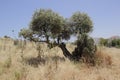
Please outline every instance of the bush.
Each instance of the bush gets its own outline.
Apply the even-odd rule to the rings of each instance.
[[[77,46],[74,51],[73,54],[73,56],[76,57],[74,58],[79,60],[82,56],[83,57],[86,59],[86,62],[91,63],[95,64],[94,63],[94,55],[96,52],[96,48],[97,50],[95,43],[94,45],[94,40],[91,38],[87,36],[89,35],[85,34],[84,34],[80,35],[80,36],[77,42]]]

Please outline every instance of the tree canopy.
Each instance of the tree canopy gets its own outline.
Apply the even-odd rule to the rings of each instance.
[[[65,23],[64,18],[57,13],[53,12],[53,11],[48,9],[48,10],[41,9],[36,11],[35,11],[34,15],[33,13],[32,21],[31,21],[29,29],[33,30],[31,31],[36,31],[37,32],[37,36],[40,38],[45,38],[47,42],[49,42],[49,38],[53,38],[58,37],[63,29]]]
[[[29,39],[30,39],[30,37],[34,39],[34,38],[38,38],[38,41],[43,40],[49,43],[51,38],[52,41],[52,39],[56,40],[57,44],[58,42],[59,44],[60,40],[69,40],[71,35],[75,34],[88,33],[92,31],[93,26],[92,22],[90,18],[87,14],[78,12],[75,12],[70,18],[66,19],[65,18],[61,16],[57,13],[49,9],[39,9],[41,10],[36,10],[33,15],[32,18],[31,23],[30,21],[30,25],[27,31],[27,29],[21,29],[21,30],[20,34],[23,35],[24,38]]]
[[[88,33],[92,31],[93,25],[91,20],[89,16],[85,13],[76,12],[71,16],[70,20],[72,24],[72,27],[71,28],[75,34],[78,33],[76,34]]]

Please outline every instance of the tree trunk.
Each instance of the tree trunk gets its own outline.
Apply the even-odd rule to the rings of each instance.
[[[60,38],[58,36],[57,40],[57,44],[61,43],[60,42]]]
[[[63,52],[63,55],[69,59],[69,60],[73,60],[74,58],[71,53],[67,50],[66,45],[63,43],[62,42],[59,46]]]
[[[49,37],[50,36],[46,35],[46,41],[49,45]]]

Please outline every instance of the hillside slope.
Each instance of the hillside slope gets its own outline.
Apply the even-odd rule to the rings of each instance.
[[[110,56],[112,59],[112,64],[107,66],[90,66],[83,63],[75,63],[68,61],[70,60],[65,59],[63,55],[62,56],[62,51],[57,47],[54,48],[50,50],[47,46],[46,44],[41,44],[41,58],[39,58],[37,57],[38,53],[36,49],[37,46],[32,42],[27,42],[25,46],[23,47],[22,48],[21,43],[16,45],[14,41],[15,40],[2,38],[1,40],[0,38],[0,80],[119,80],[120,78],[120,49],[112,48],[101,48],[101,51],[104,51],[105,54],[102,56],[106,55],[110,55]],[[70,44],[67,44],[67,48],[71,51],[73,50],[74,46]]]

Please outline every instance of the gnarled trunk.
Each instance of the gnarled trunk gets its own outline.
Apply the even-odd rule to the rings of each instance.
[[[81,37],[77,42],[77,46],[73,52],[72,53],[72,54],[68,51],[65,44],[63,43],[62,42],[59,46],[62,50],[63,51],[63,55],[69,59],[74,61],[78,61],[82,58],[81,57],[89,56],[89,60],[93,60],[95,52],[96,52],[96,44],[95,46],[94,41],[91,37],[90,39],[86,34],[82,34],[84,35],[81,35]]]
[[[50,36],[46,35],[46,41],[49,45],[49,37]]]
[[[63,52],[63,55],[69,59],[69,60],[73,60],[74,58],[72,54],[68,51],[65,44],[63,43],[62,42],[59,46]]]

